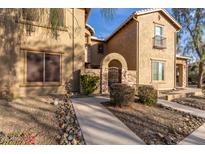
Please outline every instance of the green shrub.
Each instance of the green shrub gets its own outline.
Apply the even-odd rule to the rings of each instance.
[[[85,74],[86,75],[81,75],[80,80],[81,86],[84,94],[88,95],[93,93],[98,87],[99,80],[100,78],[98,76]]]
[[[144,104],[148,105],[152,105],[157,103],[157,90],[155,90],[153,86],[145,85],[141,86],[138,88],[138,91],[139,101]]]
[[[134,100],[135,94],[135,89],[125,84],[119,83],[113,83],[110,88],[110,95],[111,103],[112,103],[118,106],[127,105]]]

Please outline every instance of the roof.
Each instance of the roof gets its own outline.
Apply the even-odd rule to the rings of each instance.
[[[120,24],[122,25],[118,27],[106,40],[106,41],[113,37],[116,33],[120,30],[128,23],[133,19],[133,17],[137,18],[139,16],[147,14],[156,12],[160,12],[166,16],[172,23],[175,26],[178,32],[181,28],[181,25],[168,13],[165,9],[159,8],[155,8],[153,9],[146,9],[133,12],[132,15],[131,15],[126,19],[124,23]]]
[[[102,41],[100,42],[105,42],[105,40],[103,39],[98,38],[94,36],[91,36],[91,40]]]
[[[191,60],[191,58],[186,56],[176,55],[176,58],[188,60]]]
[[[85,26],[87,30],[91,33],[91,35],[92,37],[95,33],[95,31],[93,27],[88,24],[85,25]]]

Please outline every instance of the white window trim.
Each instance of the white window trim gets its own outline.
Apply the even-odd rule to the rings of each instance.
[[[165,83],[166,79],[166,61],[165,60],[161,60],[151,59],[151,83]],[[153,77],[153,73],[152,66],[153,62],[163,63],[164,65],[164,80],[154,80]]]
[[[164,37],[164,26],[157,24],[155,24],[154,27],[154,36],[159,36]],[[162,29],[162,35],[156,35],[156,27],[161,27]]]

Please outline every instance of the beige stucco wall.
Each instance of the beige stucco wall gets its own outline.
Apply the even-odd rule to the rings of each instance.
[[[91,57],[91,66],[100,66],[101,62],[105,56],[106,55],[108,54],[107,49],[107,44],[105,42],[92,39],[91,42],[90,52],[91,54],[90,53]],[[98,53],[98,44],[99,44],[102,43],[104,44],[104,53]]]
[[[109,40],[108,39],[107,46],[107,50],[108,54],[111,53],[118,53],[122,55],[125,59],[127,61],[128,69],[129,70],[135,70],[136,68],[136,49],[137,27],[136,22],[132,20],[130,23],[129,23],[117,33]]]
[[[139,22],[139,67],[138,65],[139,71],[139,84],[149,84],[153,85],[159,90],[173,89],[175,85],[175,33],[176,31],[172,24],[162,15],[158,12],[154,12],[156,13],[145,14],[147,15],[138,16],[137,19]],[[165,62],[165,81],[152,81],[151,64],[152,60],[160,60]],[[155,25],[156,23],[164,27],[164,37],[166,37],[166,49],[154,49],[153,46],[153,40],[155,29],[154,31]]]
[[[30,36],[26,34],[25,28],[25,24],[20,21],[20,23],[15,22],[14,18],[9,21],[12,22],[8,25],[5,25],[1,20],[0,25],[1,42],[0,53],[0,68],[1,74],[6,74],[8,71],[8,67],[2,60],[7,57],[8,66],[12,64],[11,69],[12,67],[13,76],[9,75],[12,79],[12,91],[15,96],[37,95],[42,95],[50,93],[64,93],[64,84],[66,80],[69,80],[74,77],[72,72],[84,71],[84,65],[85,43],[85,14],[84,9],[64,9],[65,27],[58,30],[59,34],[58,39],[55,39],[52,35],[50,27],[44,23],[32,23],[35,30]],[[51,85],[43,86],[28,86],[25,81],[25,51],[31,51],[35,52],[44,51],[61,54],[61,81],[60,85],[56,86],[49,86]],[[0,76],[0,85],[2,85],[1,82],[9,81],[6,75],[2,75],[4,76]],[[79,80],[74,80],[75,87],[79,84]],[[44,21],[47,21],[46,16]],[[75,88],[79,89],[79,86]]]

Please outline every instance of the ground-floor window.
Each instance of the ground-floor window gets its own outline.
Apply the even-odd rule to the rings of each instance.
[[[152,80],[157,81],[164,81],[165,66],[165,62],[159,61],[152,61]]]
[[[43,52],[26,52],[27,69],[26,74],[26,81],[29,83],[37,83],[35,82],[43,83],[56,82],[60,82],[61,74],[61,70],[60,72],[61,67],[60,63],[61,55],[59,54],[54,54]]]

